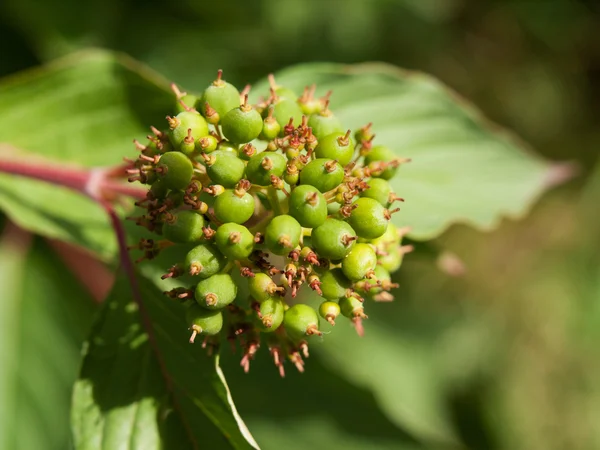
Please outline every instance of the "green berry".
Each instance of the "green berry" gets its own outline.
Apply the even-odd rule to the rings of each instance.
[[[166,185],[162,180],[158,179],[159,180],[154,181],[151,186],[149,191],[153,199],[164,199],[168,195],[169,189]]]
[[[340,268],[325,271],[320,277],[322,294],[323,297],[329,300],[336,300],[345,296],[347,291],[351,286],[351,281],[348,280]]]
[[[388,225],[384,234],[377,238],[368,241],[377,248],[385,251],[388,247],[393,245],[397,246],[401,240],[401,236],[399,235],[398,228],[390,221]]]
[[[387,229],[390,217],[389,211],[382,206],[379,202],[373,199],[364,197],[358,199],[353,205],[357,207],[351,211],[348,222],[360,237],[368,239],[374,239],[383,235]]]
[[[279,134],[281,130],[281,126],[273,116],[274,106],[269,107],[267,118],[266,116],[263,122],[263,127],[260,136],[261,139],[266,140],[271,140],[276,138]]]
[[[215,216],[220,222],[224,223],[231,222],[240,224],[246,222],[253,215],[255,206],[254,199],[248,192],[235,190],[228,190],[217,196],[213,206]]]
[[[262,302],[259,309],[260,317],[257,316],[256,322],[257,326],[261,332],[273,332],[280,326],[284,319],[285,307],[284,302],[278,298],[269,298]]]
[[[257,138],[263,129],[263,122],[260,113],[248,105],[243,105],[239,107],[231,110],[221,119],[222,132],[225,137],[232,142],[239,144],[247,143]]]
[[[248,283],[249,293],[252,298],[258,302],[261,303],[275,295],[283,289],[278,287],[269,275],[262,272],[258,272],[252,277],[248,279]]]
[[[216,137],[210,135],[201,137],[201,138],[197,140],[195,144],[196,148],[196,151],[203,153],[211,153],[217,149],[219,143]]]
[[[221,309],[233,302],[237,294],[237,287],[230,274],[216,274],[208,278],[201,280],[197,285],[195,291],[195,298],[200,306],[209,309]]]
[[[221,79],[222,72],[219,71],[217,78],[204,92],[201,100],[202,112],[206,114],[206,103],[222,118],[231,110],[238,107],[240,104],[240,93],[233,85]]]
[[[205,119],[196,111],[182,111],[177,116],[168,118],[170,130],[169,137],[171,142],[175,148],[179,148],[186,138],[191,137],[192,144],[198,139],[209,134],[208,125]]]
[[[401,251],[399,246],[391,246],[386,250],[386,254],[379,257],[378,262],[381,266],[383,268],[389,272],[392,273],[398,270],[402,263],[404,254]]]
[[[265,233],[265,243],[268,249],[273,253],[277,255],[283,255],[288,253],[298,245],[302,234],[302,228],[296,219],[289,215],[282,215],[273,218],[266,228]]]
[[[222,270],[226,264],[226,260],[222,253],[213,245],[209,243],[205,243],[197,246],[190,250],[185,257],[184,266],[190,275],[196,275],[203,279],[213,276]]]
[[[332,325],[335,325],[335,320],[339,315],[341,311],[338,303],[331,301],[324,301],[319,307],[319,315],[326,320]]]
[[[283,323],[290,338],[294,340],[300,340],[311,335],[319,335],[323,334],[319,330],[319,318],[317,312],[311,307],[305,304],[295,304],[288,309],[285,313]]]
[[[207,173],[213,182],[228,188],[234,187],[242,178],[244,176],[245,166],[244,162],[234,153],[222,150],[217,150],[209,155],[206,163],[207,169]]]
[[[205,227],[205,220],[203,216],[195,211],[184,210],[170,214],[163,223],[162,232],[165,239],[177,243],[193,243],[201,241],[204,238],[203,227]]]
[[[352,227],[347,223],[343,221],[335,219],[326,219],[322,225],[313,229],[311,237],[315,252],[321,257],[333,260],[342,260],[355,244],[356,234]]]
[[[280,86],[279,85],[276,89],[275,87],[275,93],[279,101],[280,100],[289,100],[296,101],[298,98],[297,94],[292,90],[288,88]]]
[[[199,101],[199,99],[196,95],[190,94],[186,94],[181,97],[176,103],[175,107],[178,113],[186,111],[190,108],[194,109]]]
[[[157,165],[156,172],[159,178],[168,189],[183,190],[189,185],[193,175],[193,167],[191,162],[187,156],[180,152],[172,151],[163,154],[160,158]]]
[[[365,157],[364,162],[366,166],[373,167],[375,163],[380,162],[391,162],[397,159],[396,156],[392,150],[385,146],[374,146]],[[382,172],[376,172],[372,175],[374,176],[388,180],[392,178],[395,174],[397,170],[397,167],[388,166]]]
[[[300,184],[312,185],[320,191],[325,192],[329,191],[337,187],[344,180],[344,170],[340,164],[334,160],[322,158],[318,158],[308,163],[302,170],[299,178]]]
[[[276,120],[280,126],[282,128],[289,123],[290,118],[294,119],[293,120],[293,125],[297,127],[301,122],[303,113],[299,106],[295,100],[289,99],[284,98],[277,101],[273,107],[273,116]]]
[[[286,167],[287,162],[285,157],[279,153],[271,152],[262,152],[251,157],[246,168],[246,176],[251,183],[261,186],[271,186],[271,176],[281,177]]]
[[[289,214],[297,220],[303,227],[310,228],[314,228],[322,224],[327,217],[327,202],[325,198],[315,187],[308,185],[300,185],[293,190],[289,198]]]
[[[226,223],[218,227],[215,236],[215,242],[220,251],[227,257],[233,260],[238,260],[247,258],[250,255],[254,248],[254,237],[245,226],[234,223]]]
[[[339,300],[339,305],[343,316],[350,318],[360,317],[365,318],[363,303],[360,300],[353,296],[344,297]]]
[[[340,122],[328,109],[327,109],[320,113],[311,115],[308,121],[308,126],[312,128],[312,133],[320,140],[333,133],[340,133],[344,132]]]
[[[370,244],[358,243],[351,250],[342,261],[342,271],[347,278],[353,281],[358,281],[373,273],[377,263],[377,256]]]
[[[186,320],[189,326],[192,331],[192,335],[190,339],[190,343],[194,342],[195,338],[198,334],[215,335],[221,331],[223,324],[223,317],[221,311],[217,310],[209,310],[202,308],[197,304],[191,304],[186,311]]]
[[[337,132],[328,135],[318,141],[318,144],[315,150],[315,155],[319,158],[336,159],[342,166],[346,166],[353,158],[355,146],[349,136],[350,130],[346,134]]]
[[[356,284],[355,289],[365,293],[368,297],[379,293],[383,290],[382,287],[378,286],[377,283],[380,282],[387,284],[391,283],[391,276],[389,272],[384,268],[380,265],[377,265],[374,270],[374,278],[364,280]]]
[[[369,188],[361,193],[359,196],[373,199],[379,202],[382,206],[387,207],[389,201],[391,190],[389,183],[385,179],[381,178],[373,178],[368,182]]]

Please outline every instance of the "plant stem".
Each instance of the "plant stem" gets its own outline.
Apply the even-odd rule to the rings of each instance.
[[[96,200],[104,198],[109,198],[119,195],[123,195],[140,199],[145,197],[147,191],[142,187],[127,185],[107,176],[114,173],[113,168],[85,168],[47,163],[32,162],[15,159],[0,159],[0,173],[4,173],[22,176],[51,183],[69,188]]]
[[[280,215],[282,214],[281,205],[276,189],[270,186],[267,190],[267,195],[272,208],[275,214],[275,216]]]

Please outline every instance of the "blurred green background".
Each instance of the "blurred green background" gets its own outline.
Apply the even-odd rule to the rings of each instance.
[[[506,220],[495,232],[480,232],[458,224],[434,242],[420,243],[400,271],[396,303],[371,308],[365,337],[360,341],[350,333],[339,334],[357,346],[357,361],[322,352],[309,360],[307,373],[280,379],[264,351],[248,375],[242,374],[235,357],[224,351],[223,365],[240,412],[264,448],[361,448],[584,449],[600,448],[600,359],[597,352],[600,329],[600,99],[600,3],[593,0],[504,1],[500,0],[226,0],[210,2],[183,0],[178,2],[121,0],[60,1],[4,0],[0,6],[0,75],[5,76],[90,46],[118,49],[142,61],[185,88],[200,90],[221,67],[229,81],[241,86],[291,64],[313,61],[356,62],[379,60],[434,75],[479,106],[489,118],[519,134],[547,159],[577,163],[578,173],[574,179],[544,196],[526,219]],[[364,379],[360,365],[379,364],[381,379]]]

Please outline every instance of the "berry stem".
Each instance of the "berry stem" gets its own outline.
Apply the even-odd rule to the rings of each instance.
[[[268,199],[275,214],[277,216],[282,214],[281,204],[278,196],[277,191],[274,187],[270,187],[268,188],[267,189],[267,193]]]

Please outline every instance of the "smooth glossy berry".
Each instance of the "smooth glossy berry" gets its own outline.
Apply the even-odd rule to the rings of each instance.
[[[334,160],[322,158],[318,158],[308,163],[301,171],[299,179],[300,184],[312,185],[320,191],[325,192],[329,191],[337,187],[344,180],[344,170],[340,164]]]
[[[216,274],[208,278],[201,280],[197,285],[195,291],[195,298],[200,306],[209,309],[221,309],[233,302],[237,294],[237,287],[230,274]]]
[[[279,134],[281,130],[281,125],[277,121],[273,115],[274,107],[270,106],[268,111],[268,115],[265,118],[263,122],[263,127],[260,136],[261,139],[266,140],[271,140],[276,138]]]
[[[236,188],[231,190],[228,190],[217,196],[213,207],[215,216],[220,222],[224,223],[231,222],[240,224],[246,222],[253,215],[255,206],[254,197],[245,191],[238,191]]]
[[[221,311],[217,310],[208,310],[201,307],[197,304],[191,304],[186,311],[186,320],[192,332],[192,336],[190,338],[190,343],[193,343],[198,334],[215,335],[221,331],[223,324],[223,317]]]
[[[392,273],[398,270],[402,263],[404,255],[399,246],[391,245],[386,251],[384,255],[379,256],[378,263],[385,269],[389,272]]]
[[[255,300],[260,303],[272,297],[277,295],[283,291],[283,288],[277,286],[270,276],[262,272],[254,273],[254,276],[248,279],[249,295]]]
[[[220,70],[217,78],[204,92],[201,101],[201,111],[206,115],[206,102],[222,119],[226,114],[226,113],[240,105],[240,93],[234,86],[221,79],[221,71]]]
[[[339,315],[341,311],[338,303],[331,301],[326,301],[321,303],[319,307],[319,315],[326,320],[332,325],[335,325],[335,320]]]
[[[345,296],[348,289],[351,288],[351,282],[344,274],[341,268],[337,268],[323,272],[320,277],[322,294],[323,297],[329,300],[336,300]]]
[[[318,144],[315,150],[315,155],[319,158],[336,159],[342,166],[346,166],[353,158],[355,147],[353,142],[349,135],[350,134],[350,130],[346,133],[336,132],[328,135],[318,141]]]
[[[391,276],[389,272],[384,268],[380,265],[377,265],[374,270],[374,275],[371,279],[366,279],[356,284],[355,289],[366,294],[369,299],[372,295],[380,293],[383,290],[382,285],[390,286],[391,282]]]
[[[232,188],[241,180],[244,175],[245,169],[245,163],[234,153],[222,150],[218,150],[207,156],[208,160],[206,161],[207,173],[213,182],[228,188]]]
[[[198,102],[200,98],[195,95],[191,94],[186,94],[177,100],[175,107],[178,112],[182,112],[187,111],[190,109],[195,109]]]
[[[229,258],[235,260],[247,258],[250,255],[254,248],[254,237],[246,227],[235,223],[226,223],[218,227],[215,236],[215,242],[220,251]]]
[[[217,139],[211,135],[207,135],[209,136],[204,136],[198,139],[195,144],[196,151],[203,153],[211,153],[217,149],[219,143]]]
[[[341,310],[341,314],[349,318],[354,318],[358,317],[367,318],[365,317],[363,304],[360,300],[353,296],[344,297],[339,300],[339,305]]]
[[[234,143],[239,144],[247,143],[257,138],[263,129],[263,121],[260,113],[249,105],[243,105],[239,107],[231,110],[221,119],[221,124],[223,135],[229,140]]]
[[[303,113],[296,101],[294,100],[284,98],[276,102],[273,107],[273,116],[276,120],[282,129],[289,123],[290,118],[294,119],[293,120],[293,125],[297,127],[301,122]]]
[[[340,121],[327,109],[320,113],[311,115],[308,121],[308,126],[312,128],[312,133],[320,140],[333,133],[340,133],[344,132]]]
[[[288,309],[285,313],[283,323],[287,332],[291,339],[295,340],[299,340],[311,335],[319,335],[323,334],[319,330],[319,318],[317,312],[311,307],[305,304],[295,304]]]
[[[383,235],[388,227],[389,219],[389,212],[377,201],[373,199],[364,197],[359,199],[352,205],[356,207],[351,212],[348,222],[360,237],[368,239],[374,239]]]
[[[202,279],[210,277],[223,270],[226,264],[226,259],[220,251],[213,245],[209,243],[203,243],[190,250],[185,257],[184,264],[186,271],[191,275],[197,276]]]
[[[285,308],[284,303],[280,298],[269,298],[262,302],[256,315],[256,323],[260,331],[265,332],[273,332],[281,325],[284,319]]]
[[[246,168],[246,176],[251,183],[261,186],[271,186],[271,176],[281,177],[285,169],[286,169],[287,161],[285,157],[279,153],[271,152],[262,152],[251,157]]]
[[[290,195],[289,200],[289,214],[293,217],[305,228],[314,228],[322,224],[327,217],[327,201],[321,192],[313,186],[307,185],[300,185],[295,188]]]
[[[387,180],[380,178],[373,178],[368,181],[369,188],[364,191],[360,194],[361,197],[365,197],[373,199],[379,202],[382,206],[387,207],[389,203],[391,188]]]
[[[189,185],[193,175],[193,167],[191,162],[187,156],[180,152],[172,151],[163,154],[159,160],[156,168],[156,172],[159,178],[168,189],[183,190]]]
[[[379,162],[388,163],[395,161],[397,158],[394,152],[386,146],[374,146],[365,157],[365,165],[371,168],[375,168]],[[392,178],[396,174],[397,168],[392,165],[387,165],[385,169],[373,173],[373,177],[379,177],[388,180]]]
[[[205,218],[200,214],[194,211],[184,210],[169,214],[163,223],[162,232],[164,238],[175,243],[193,243],[201,241],[204,237],[202,228],[206,226]]]
[[[358,243],[351,250],[342,261],[342,271],[347,278],[353,281],[357,281],[374,274],[374,270],[377,264],[377,256],[370,244]]]
[[[265,233],[265,243],[268,249],[273,253],[277,255],[283,255],[288,253],[298,245],[302,234],[302,228],[296,219],[289,215],[281,215],[273,218],[266,228]]]
[[[169,125],[170,129],[169,136],[171,142],[176,149],[179,149],[182,144],[187,137],[191,135],[191,142],[193,145],[195,141],[201,137],[209,135],[208,125],[205,119],[196,111],[182,111],[177,116],[168,118]]]
[[[321,257],[333,260],[342,260],[355,244],[356,234],[353,228],[347,223],[343,221],[335,219],[326,219],[322,225],[313,229],[311,237],[313,246],[317,254]]]

